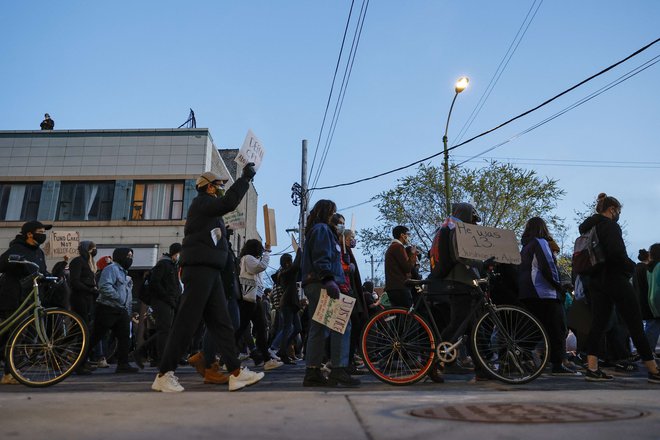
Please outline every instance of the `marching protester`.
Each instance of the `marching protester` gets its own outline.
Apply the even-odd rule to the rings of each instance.
[[[223,181],[211,172],[205,172],[196,181],[197,195],[193,200],[188,210],[180,259],[181,274],[184,290],[178,311],[160,363],[159,371],[152,385],[152,390],[164,392],[180,392],[184,390],[174,372],[202,318],[213,338],[229,373],[228,379],[218,372],[217,383],[228,382],[230,391],[237,391],[264,378],[264,373],[257,373],[243,367],[238,359],[232,323],[229,315],[222,277],[229,251],[226,236],[226,229],[222,216],[236,209],[248,190],[249,183],[256,174],[253,163],[248,163],[243,169],[241,175],[223,195]]]
[[[405,285],[405,281],[411,278],[411,274],[417,263],[417,252],[416,247],[412,247],[410,253],[407,253],[405,248],[409,242],[409,229],[404,226],[400,225],[393,228],[392,233],[392,241],[385,254],[385,290],[392,305],[409,308],[413,302],[412,294],[410,288]]]
[[[647,267],[647,301],[653,318],[647,321],[646,332],[647,339],[653,352],[660,336],[660,247],[660,243],[655,243],[649,249],[649,261]]]
[[[311,319],[318,305],[323,289],[331,299],[339,299],[340,289],[339,285],[346,282],[341,262],[341,248],[338,242],[337,227],[331,223],[332,216],[336,213],[336,206],[333,201],[323,199],[316,202],[307,219],[305,234],[305,246],[303,250],[302,273],[302,283],[306,297],[309,301],[308,309],[309,327],[305,354],[306,370],[303,385],[307,387],[322,386],[339,386],[354,387],[359,385],[360,381],[351,377],[347,372],[350,344],[349,340],[343,334],[329,329],[320,323]],[[327,335],[330,335],[332,371],[327,379],[323,374],[321,368]],[[350,324],[346,331],[350,330]]]
[[[20,306],[23,296],[32,286],[23,287],[20,280],[34,273],[36,269],[34,267],[22,264],[13,264],[9,262],[9,256],[18,256],[39,266],[38,271],[47,276],[46,262],[44,253],[40,246],[47,240],[46,231],[51,229],[53,225],[45,225],[37,221],[28,221],[22,225],[21,230],[9,244],[9,248],[0,257],[0,273],[5,274],[0,281],[0,320],[10,317],[15,310]],[[9,372],[8,362],[4,362],[4,374],[0,382],[2,384],[19,384]],[[5,353],[4,347],[10,337],[8,332],[0,336],[0,359],[4,359]]]
[[[95,273],[97,267],[94,259],[97,254],[96,244],[91,241],[81,241],[78,247],[79,255],[72,260],[69,265],[70,271],[71,295],[70,299],[72,310],[80,316],[89,328],[93,319],[94,303],[98,295],[98,290]],[[87,362],[76,372],[79,374],[87,374],[91,373],[91,368]]]
[[[652,352],[644,333],[640,309],[635,292],[629,281],[635,271],[635,264],[628,256],[618,221],[622,210],[622,204],[614,197],[601,193],[598,197],[595,214],[585,220],[579,227],[581,235],[595,227],[605,261],[589,275],[593,318],[587,342],[587,357],[588,367],[584,378],[589,381],[613,381],[613,377],[599,369],[597,355],[600,342],[608,325],[615,305],[626,325],[637,351],[648,370],[648,382],[660,384],[660,375]]]

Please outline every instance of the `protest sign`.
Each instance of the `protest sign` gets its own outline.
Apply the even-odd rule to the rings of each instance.
[[[234,230],[243,229],[245,228],[245,217],[244,213],[237,211],[233,211],[223,216],[226,227]]]
[[[292,233],[291,236],[291,241],[292,247],[295,253],[296,252],[297,252],[299,248],[299,245],[296,240],[294,235]]]
[[[277,246],[277,238],[275,218],[275,213],[274,209],[269,209],[267,204],[263,206],[264,218],[264,222],[266,238],[266,243],[272,246]]]
[[[520,264],[521,260],[519,247],[513,231],[470,224],[456,221],[456,245],[458,257],[475,260],[486,260],[493,257],[497,263],[513,264]]]
[[[67,255],[70,258],[75,258],[78,254],[78,248],[80,241],[80,233],[77,231],[57,231],[51,230],[49,240],[50,244],[49,249],[48,256],[54,258],[62,258]]]
[[[322,288],[319,301],[312,319],[333,330],[343,334],[346,330],[356,299],[340,293],[339,298],[336,300],[329,297],[325,289]]]
[[[248,130],[245,140],[238,153],[235,159],[236,162],[242,167],[251,162],[255,164],[254,169],[258,170],[261,164],[265,151],[261,142],[254,134],[251,130]]]

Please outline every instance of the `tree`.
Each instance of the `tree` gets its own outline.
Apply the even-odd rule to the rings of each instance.
[[[535,171],[522,169],[511,164],[489,161],[485,167],[477,169],[451,167],[452,202],[466,201],[473,204],[482,218],[481,225],[513,230],[519,237],[527,220],[535,216],[542,216],[556,235],[565,230],[561,219],[552,213],[558,200],[566,193],[557,186],[557,180],[540,177]],[[412,241],[424,252],[430,248],[435,230],[443,222],[445,209],[443,171],[438,167],[423,164],[418,167],[416,174],[398,179],[396,186],[376,196],[379,213],[377,226],[360,230],[359,237],[365,253],[377,256],[382,255],[390,241],[392,228],[399,224],[407,225],[411,229]]]

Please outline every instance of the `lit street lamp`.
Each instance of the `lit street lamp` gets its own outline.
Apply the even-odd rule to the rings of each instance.
[[[447,135],[450,118],[454,104],[459,93],[466,89],[469,83],[469,77],[460,77],[455,84],[455,95],[452,101],[447,119],[444,136],[443,135],[444,155],[444,180],[445,200],[447,216],[451,215],[450,191],[449,174],[449,163],[448,159],[449,157],[447,143],[448,143],[448,139]]]

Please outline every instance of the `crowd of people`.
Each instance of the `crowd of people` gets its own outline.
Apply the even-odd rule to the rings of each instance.
[[[277,271],[268,280],[265,273],[271,261],[271,244],[252,239],[245,242],[238,256],[233,251],[222,216],[237,208],[256,173],[249,163],[231,186],[211,172],[204,172],[196,181],[197,193],[188,210],[182,243],[174,243],[136,287],[129,273],[133,260],[133,249],[118,246],[111,255],[98,258],[95,242],[81,241],[76,258],[59,262],[50,270],[61,281],[43,291],[43,302],[75,311],[91,329],[91,351],[75,373],[85,376],[108,366],[112,356],[117,374],[137,373],[147,361],[158,370],[151,389],[163,392],[180,392],[184,390],[175,373],[179,365],[191,364],[206,384],[226,384],[231,392],[259,382],[267,371],[305,361],[304,387],[360,387],[358,376],[366,373],[360,354],[360,335],[369,318],[387,306],[411,307],[419,293],[405,281],[420,278],[421,254],[410,241],[410,230],[404,225],[395,226],[385,256],[385,294],[378,295],[371,280],[363,283],[355,256],[356,236],[331,200],[318,200],[307,217],[303,245],[293,254],[281,254]],[[539,319],[549,336],[550,375],[583,375],[588,381],[608,381],[614,378],[602,369],[609,366],[623,372],[636,372],[638,359],[647,367],[649,383],[660,383],[654,352],[660,331],[660,243],[640,252],[638,265],[629,260],[618,221],[623,205],[613,197],[600,194],[595,213],[580,224],[580,233],[596,229],[603,259],[590,275],[563,273],[557,260],[560,250],[542,217],[529,218],[521,238],[521,264],[516,266],[458,258],[453,243],[457,223],[479,224],[479,214],[470,203],[454,203],[452,214],[437,228],[429,255],[431,279],[451,293],[437,304],[442,341],[447,340],[467,317],[475,296],[475,281],[489,271],[493,274],[490,297],[497,304],[519,304]],[[26,289],[19,283],[26,275],[24,265],[9,265],[9,255],[18,255],[37,264],[41,273],[48,273],[42,247],[51,226],[29,220],[0,259],[0,320],[17,309]],[[343,295],[354,299],[354,305],[342,333],[311,318],[320,303]],[[470,359],[469,348],[456,361],[462,368],[473,369],[476,380],[488,379]],[[17,383],[5,366],[2,384]],[[576,347],[567,348],[567,337],[577,337]],[[249,358],[259,371],[252,371],[242,363]],[[443,364],[440,369],[449,372],[457,365]]]

